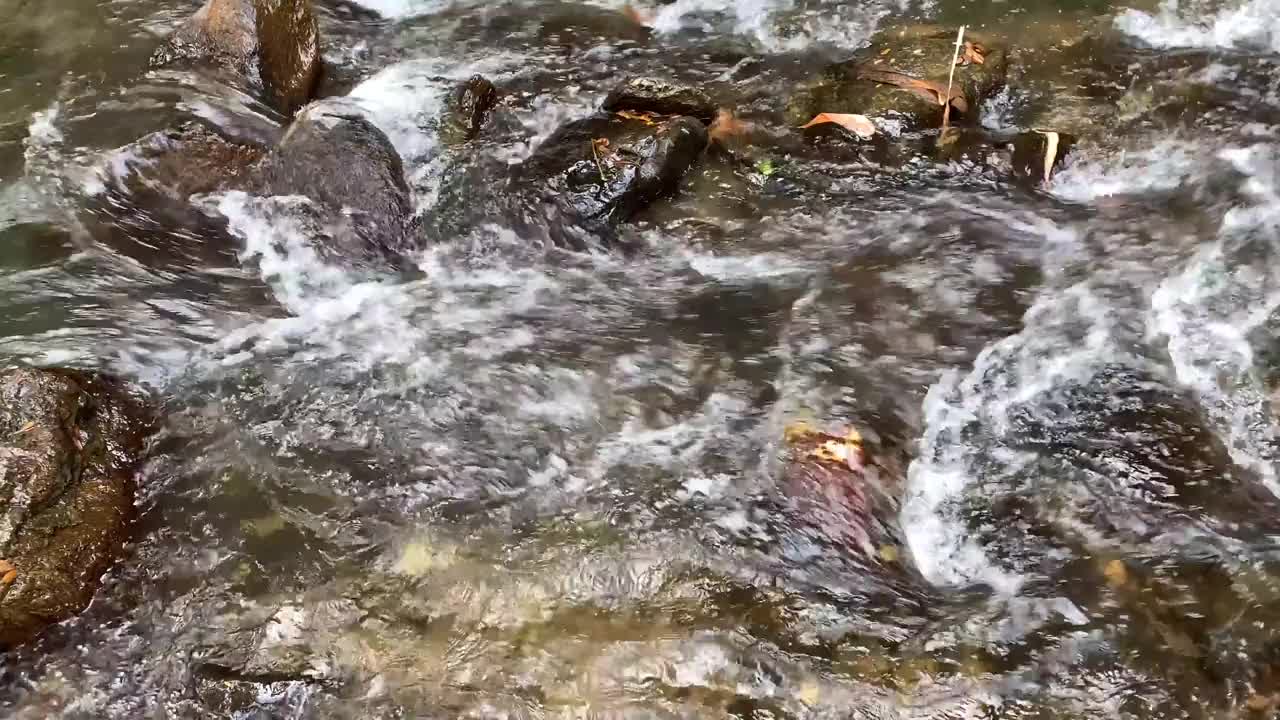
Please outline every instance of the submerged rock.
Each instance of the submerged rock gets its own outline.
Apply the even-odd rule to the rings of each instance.
[[[281,142],[254,169],[253,191],[265,195],[303,195],[315,202],[324,212],[333,214],[334,249],[351,258],[377,258],[412,249],[412,203],[401,160],[396,150],[384,133],[341,99],[313,103],[300,113]]]
[[[517,180],[526,221],[545,228],[554,242],[580,248],[599,238],[612,239],[615,226],[628,220],[654,200],[674,191],[683,175],[696,161],[707,145],[707,131],[702,122],[692,117],[602,113],[567,124],[545,141],[519,169]]]
[[[497,90],[492,82],[480,75],[474,75],[468,80],[455,87],[448,97],[442,119],[440,131],[442,142],[447,145],[457,145],[476,136],[487,119],[489,113],[498,100]]]
[[[0,374],[0,494],[6,510],[0,518],[0,553],[4,571],[0,580],[0,646],[17,644],[32,638],[47,626],[75,615],[88,605],[101,578],[124,544],[133,507],[133,469],[140,457],[148,425],[141,402],[118,385],[98,375],[66,370],[19,369]]]
[[[310,0],[208,0],[197,12],[169,36],[152,56],[151,65],[155,68],[177,64],[211,65],[229,74],[233,81],[260,95],[282,113],[291,114],[311,99],[322,69],[318,28]]]
[[[797,423],[787,427],[787,454],[783,475],[783,487],[787,494],[796,501],[803,515],[821,529],[826,537],[844,546],[869,563],[905,567],[905,539],[897,522],[901,492],[900,483],[864,450],[861,438],[855,430],[843,437],[831,435],[804,423]]]
[[[908,26],[886,30],[876,35],[868,47],[849,60],[827,68],[818,79],[801,89],[788,105],[788,121],[795,126],[803,125],[819,113],[855,113],[899,123],[906,129],[941,126],[944,110],[940,95],[945,94],[955,55],[956,30],[935,26]],[[979,103],[1003,86],[1007,71],[1007,53],[1000,45],[985,37],[968,34],[968,64],[955,65],[951,96],[951,119],[956,122],[974,120]]]

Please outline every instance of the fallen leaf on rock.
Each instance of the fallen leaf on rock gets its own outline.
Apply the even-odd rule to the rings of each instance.
[[[1116,559],[1108,562],[1104,569],[1104,574],[1109,584],[1115,587],[1122,587],[1128,582],[1128,573],[1127,568],[1122,560]]]
[[[899,72],[880,70],[864,67],[858,69],[857,74],[858,78],[895,86],[914,92],[940,105],[944,104],[943,98],[948,95],[947,87],[939,83],[909,76]],[[967,112],[967,101],[962,91],[958,88],[952,88],[950,92],[950,105],[960,112]]]
[[[623,109],[615,112],[616,116],[626,119],[637,120],[651,126],[657,124],[655,114],[646,112],[635,112]]]
[[[858,114],[820,113],[809,122],[801,127],[804,129],[823,124],[834,123],[849,130],[862,139],[869,139],[877,132],[874,124],[868,117]]]
[[[34,421],[29,421],[25,424],[18,430],[14,434],[15,436],[23,434],[29,431],[35,427],[37,423],[33,420]]]
[[[816,459],[841,465],[855,471],[864,467],[863,458],[862,439],[857,430],[853,429],[843,438],[824,435],[827,439],[811,451],[809,455]]]
[[[985,47],[976,43],[965,41],[963,51],[960,57],[957,61],[957,65],[966,66],[973,64],[984,64],[986,51]]]

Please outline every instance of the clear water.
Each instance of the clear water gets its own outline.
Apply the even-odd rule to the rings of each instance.
[[[407,275],[343,269],[314,251],[300,199],[211,194],[178,205],[145,203],[122,178],[147,161],[136,140],[191,116],[270,137],[277,123],[250,99],[191,75],[145,71],[158,37],[193,9],[175,0],[0,2],[0,362],[100,366],[153,388],[168,418],[142,476],[137,539],[86,614],[1,659],[0,704],[9,718],[1217,718],[1262,716],[1280,700],[1280,422],[1280,2],[1242,2],[682,0],[656,9],[652,34],[629,23],[617,2],[365,0],[364,7],[319,0],[331,92],[349,94],[401,151],[419,212],[429,214],[461,167],[519,162],[562,122],[589,113],[621,74],[661,74],[700,84],[779,139],[751,149],[774,173],[710,159],[627,230],[640,252],[568,253],[535,245],[499,224],[471,228],[422,252]],[[960,22],[1009,39],[1018,52],[1008,90],[982,109],[986,128],[1055,127],[1083,136],[1075,162],[1043,190],[1027,190],[975,158],[882,165],[799,140],[782,120],[786,96],[809,75],[899,21]],[[869,564],[780,480],[783,428],[800,418],[831,429],[857,427],[898,484],[906,546],[896,560]],[[504,86],[507,98],[479,146],[459,153],[436,143],[434,122],[446,89],[476,71]],[[207,666],[252,628],[263,674],[214,677]]]

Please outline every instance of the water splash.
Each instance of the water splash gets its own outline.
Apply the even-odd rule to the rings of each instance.
[[[1126,10],[1117,16],[1115,22],[1117,28],[1151,46],[1165,48],[1212,48],[1254,50],[1280,52],[1280,4],[1273,0],[1251,0],[1218,10],[1219,3],[1209,3],[1199,0],[1182,3],[1177,0],[1163,0],[1158,11],[1154,14],[1132,9]]]

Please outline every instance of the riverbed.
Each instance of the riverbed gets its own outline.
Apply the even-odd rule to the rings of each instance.
[[[322,94],[348,94],[396,146],[419,214],[459,201],[448,179],[474,165],[522,162],[563,123],[589,114],[623,75],[661,76],[705,88],[777,143],[757,142],[748,163],[709,158],[621,230],[628,249],[547,247],[500,223],[481,223],[434,242],[396,270],[338,264],[309,244],[308,228],[270,199],[225,192],[194,199],[190,215],[222,218],[225,234],[132,205],[121,184],[139,137],[193,117],[242,132],[279,133],[280,121],[246,96],[185,72],[147,70],[150,53],[198,5],[174,0],[0,0],[0,363],[100,368],[151,390],[165,417],[140,476],[135,539],[87,612],[0,658],[0,709],[10,718],[1270,718],[1280,702],[1280,1],[682,0],[649,8],[646,28],[613,1],[315,0],[327,69]],[[1080,137],[1067,164],[1046,184],[1020,182],[976,156],[921,151],[887,161],[836,137],[806,138],[786,120],[787,99],[809,78],[895,24],[928,22],[1002,37],[1012,49],[1007,87],[981,107],[976,125],[989,134],[1044,127]],[[840,435],[851,428],[898,481],[903,546],[875,565],[781,484],[785,429],[800,420]],[[505,95],[469,158],[439,142],[437,120],[450,87],[480,72]],[[254,673],[221,664],[251,629],[269,647]],[[932,148],[932,130],[903,140]]]

